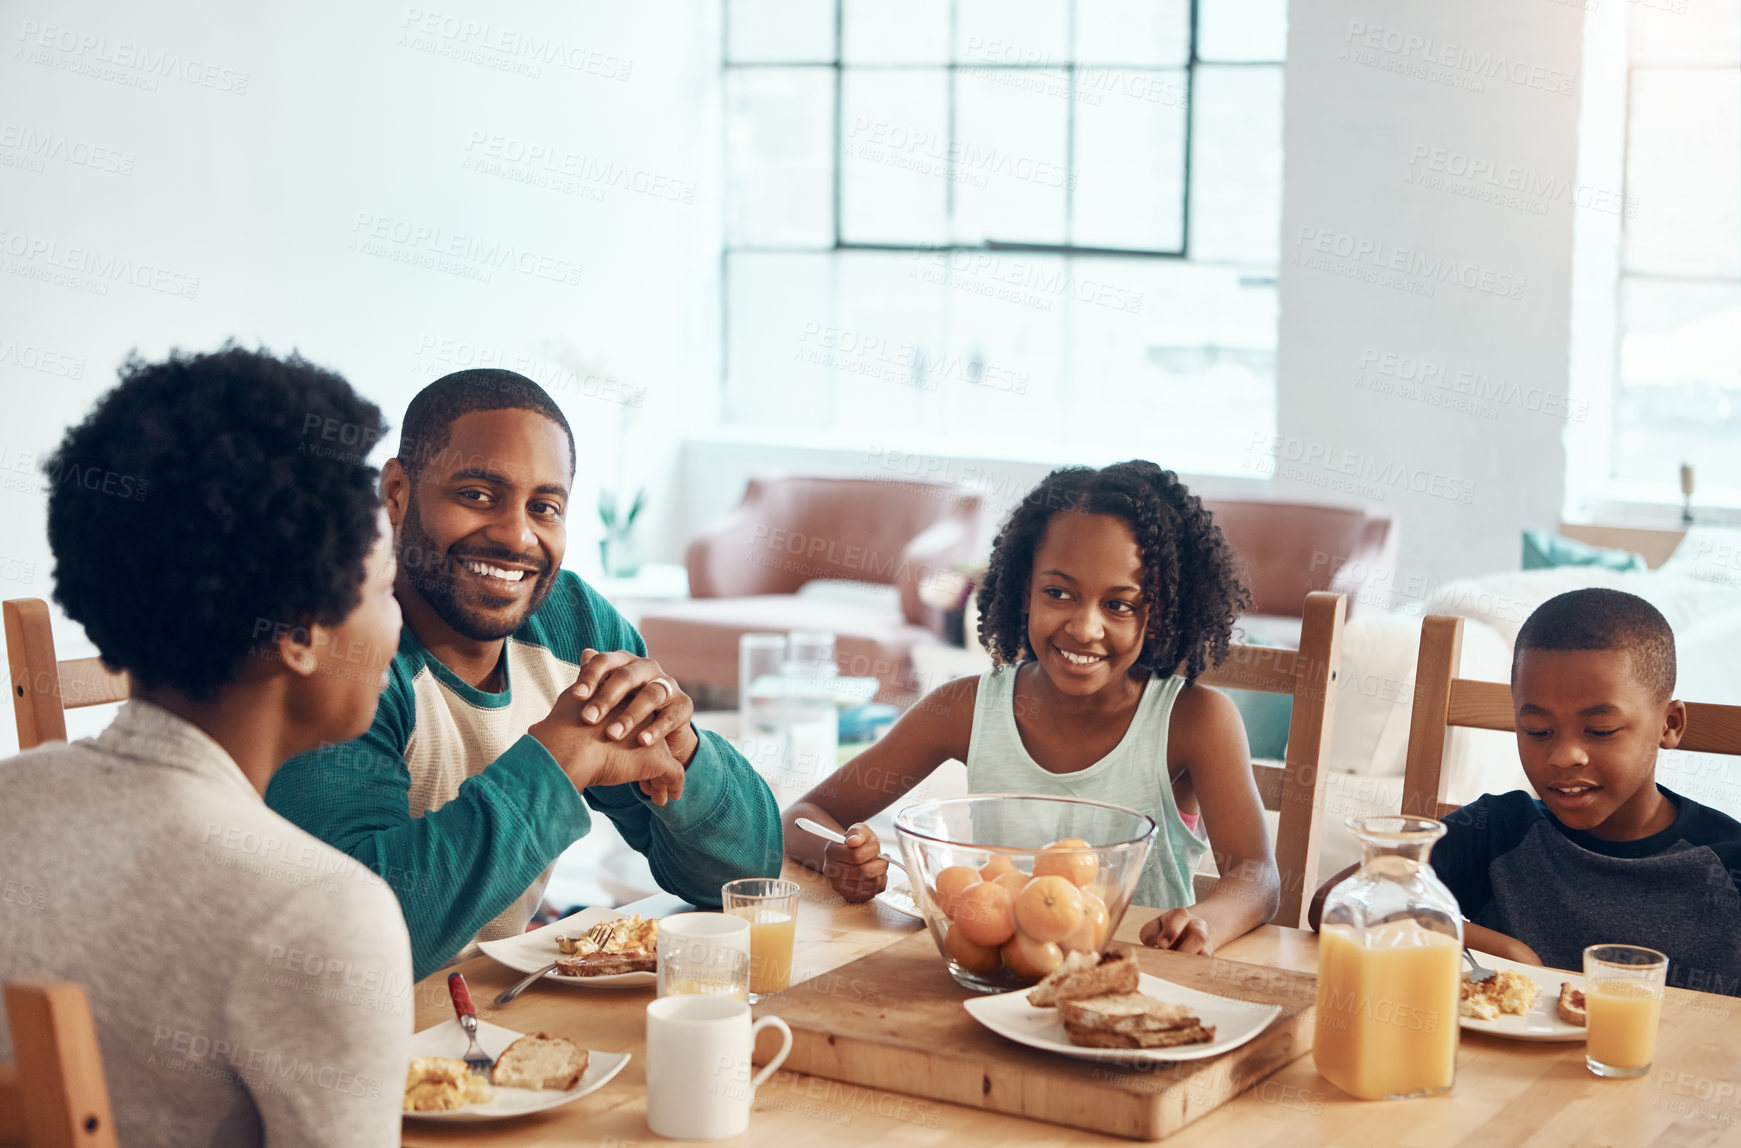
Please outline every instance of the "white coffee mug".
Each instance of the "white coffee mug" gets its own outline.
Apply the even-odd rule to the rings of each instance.
[[[784,1020],[768,1015],[752,1023],[749,1004],[729,997],[678,995],[655,1000],[647,1005],[647,1121],[652,1132],[673,1139],[711,1140],[737,1136],[746,1130],[756,1088],[783,1063],[792,1047],[792,1034]],[[756,1075],[751,1075],[755,1033],[767,1026],[777,1027],[784,1036],[780,1051]]]
[[[718,913],[693,912],[670,916],[661,920],[657,943],[657,997],[671,996],[674,985],[671,966],[680,962],[686,977],[697,973],[712,986],[708,991],[726,991],[722,982],[732,976],[726,968],[732,954],[741,952],[743,969],[736,974],[743,982],[741,996],[747,995],[747,972],[751,955],[751,928],[747,920]],[[709,971],[708,966],[723,966]]]

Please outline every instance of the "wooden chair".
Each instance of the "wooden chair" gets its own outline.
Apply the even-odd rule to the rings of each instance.
[[[1306,596],[1299,651],[1235,644],[1223,664],[1200,675],[1199,682],[1216,687],[1288,694],[1294,698],[1283,767],[1254,763],[1253,770],[1265,810],[1280,812],[1275,849],[1281,885],[1280,901],[1273,924],[1302,928],[1307,901],[1318,882],[1318,864],[1336,686],[1339,679],[1342,630],[1346,614],[1346,597],[1340,593],[1314,592]],[[1213,886],[1215,877],[1196,878],[1199,896]]]
[[[88,998],[77,983],[22,979],[5,984],[4,1000],[15,1063],[0,1065],[0,1144],[23,1144],[36,1148],[115,1148],[117,1142],[109,1095]]]
[[[131,691],[126,675],[109,670],[97,657],[57,662],[47,602],[37,599],[17,599],[0,603],[3,614],[19,748],[28,749],[48,741],[67,740],[64,710],[125,700]]]
[[[1436,615],[1423,619],[1401,812],[1440,818],[1461,806],[1445,802],[1447,780],[1443,767],[1450,727],[1516,732],[1513,701],[1509,684],[1458,678],[1455,673],[1460,662],[1463,619]],[[1741,755],[1741,706],[1687,702],[1687,728],[1678,748],[1683,751]]]

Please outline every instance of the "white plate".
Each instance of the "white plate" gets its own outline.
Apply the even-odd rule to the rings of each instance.
[[[516,1117],[560,1106],[597,1090],[619,1073],[630,1059],[630,1054],[589,1050],[588,1067],[574,1087],[567,1090],[538,1090],[498,1087],[489,1101],[450,1111],[402,1113],[406,1118],[450,1122],[484,1122]],[[414,1034],[411,1041],[411,1057],[441,1056],[462,1059],[468,1048],[468,1038],[455,1019]],[[486,1053],[498,1057],[521,1033],[479,1020],[478,1040]]]
[[[496,940],[480,942],[480,949],[495,960],[523,974],[531,974],[555,961],[562,954],[556,943],[557,935],[582,936],[595,923],[620,919],[626,915],[613,909],[595,906],[535,930]],[[635,972],[589,977],[561,976],[553,970],[541,980],[590,987],[636,987],[656,985],[656,974],[652,972]]]
[[[1502,1015],[1493,1021],[1460,1016],[1460,1024],[1463,1029],[1495,1036],[1534,1042],[1577,1042],[1586,1039],[1586,1028],[1565,1023],[1558,1018],[1557,1005],[1561,983],[1570,983],[1580,991],[1585,983],[1582,975],[1523,964],[1476,951],[1475,956],[1481,964],[1496,971],[1514,970],[1534,980],[1541,990],[1534,1008],[1524,1015]]]
[[[1189,1006],[1206,1026],[1215,1026],[1215,1040],[1201,1044],[1155,1049],[1104,1049],[1079,1046],[1069,1043],[1058,1008],[1035,1008],[1028,1001],[1026,989],[964,1001],[965,1008],[980,1024],[1004,1037],[1035,1048],[1089,1060],[1138,1063],[1200,1059],[1213,1056],[1246,1043],[1263,1031],[1282,1011],[1281,1005],[1262,1005],[1209,994],[1144,974],[1140,975],[1139,990],[1166,1003]]]
[[[888,872],[889,879],[886,888],[873,899],[897,913],[920,921],[924,920],[923,913],[912,896],[909,884],[903,871],[891,866]]]

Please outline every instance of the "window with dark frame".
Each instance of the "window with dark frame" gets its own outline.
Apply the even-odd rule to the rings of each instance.
[[[1225,293],[1242,311],[1235,339],[1207,334],[1129,347],[1122,361],[1134,375],[1156,364],[1185,371],[1243,360],[1273,376],[1273,291],[1279,224],[1281,56],[1285,47],[1285,0],[820,0],[726,0],[723,32],[725,208],[721,298],[727,421],[782,420],[789,407],[752,392],[790,356],[774,277],[811,281],[790,294],[806,315],[832,315],[837,343],[866,309],[881,317],[879,303],[857,304],[816,258],[903,291],[919,272],[960,278],[967,260],[1001,260],[973,291],[1040,300],[1008,322],[1062,327],[1064,372],[1081,357],[1069,347],[1095,335],[1063,312],[1092,305],[1094,318],[1143,310],[1143,289],[1115,281],[1148,282],[1139,264],[1202,268],[1218,276],[1209,304]],[[908,353],[861,365],[856,382],[907,375],[913,392],[934,374],[974,381],[998,369],[970,336],[910,334],[924,320],[908,315],[897,337],[869,329],[854,336],[868,346],[898,342]],[[802,426],[844,426],[857,415],[835,401],[833,412],[797,418]],[[903,393],[887,406],[892,418],[914,417],[923,401]],[[879,256],[902,260],[900,275],[857,260]],[[836,377],[843,371],[838,346],[818,348]],[[1054,309],[1041,306],[1047,293],[1073,294]],[[762,353],[743,344],[770,339],[776,348]],[[1089,365],[1096,378],[1124,367]],[[813,317],[802,328],[831,328]]]

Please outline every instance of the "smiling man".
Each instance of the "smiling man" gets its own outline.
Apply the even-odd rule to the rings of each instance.
[[[405,623],[376,719],[364,737],[291,759],[273,780],[266,800],[277,811],[380,873],[397,892],[410,931],[416,974],[420,978],[481,941],[519,933],[537,908],[556,856],[590,830],[592,811],[606,815],[631,846],[645,855],[660,887],[698,905],[718,905],[720,884],[740,877],[777,875],[780,864],[779,814],[769,788],[725,740],[692,728],[693,704],[647,654],[640,635],[595,591],[561,566],[575,464],[575,439],[561,410],[536,383],[507,370],[470,370],[446,376],[425,388],[408,407],[398,456],[384,465],[383,492],[396,533],[398,597]]]

